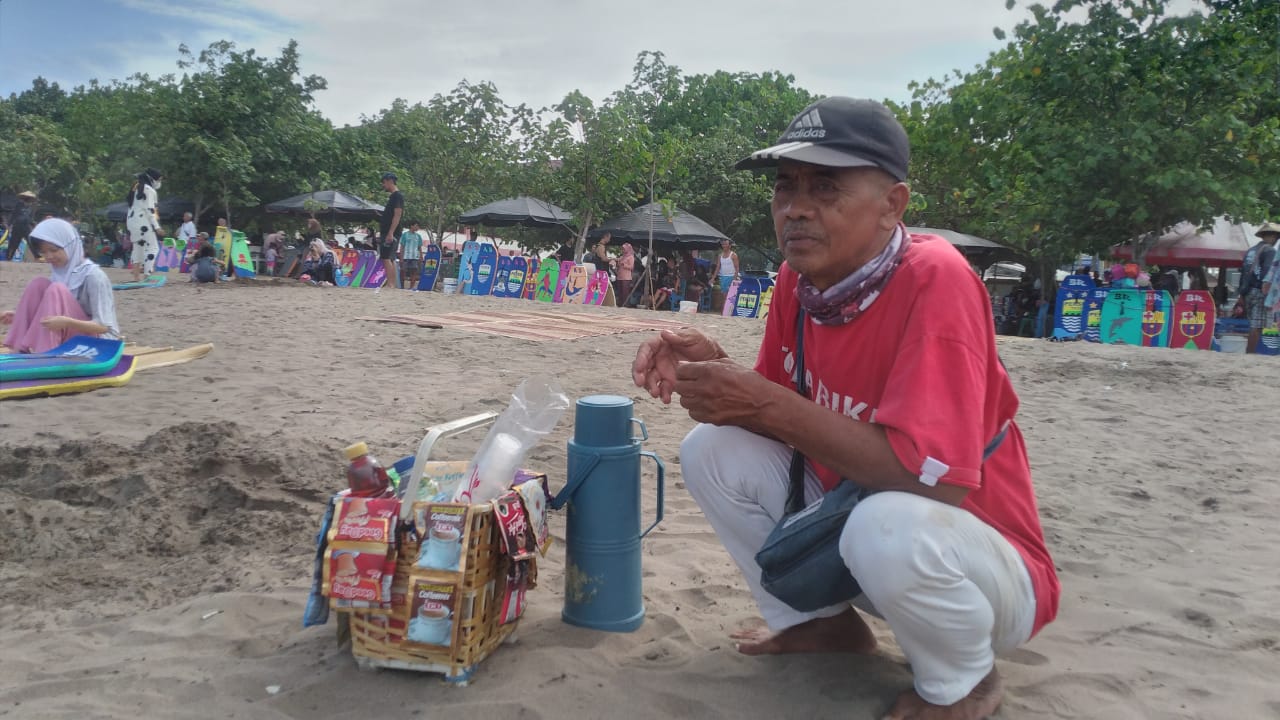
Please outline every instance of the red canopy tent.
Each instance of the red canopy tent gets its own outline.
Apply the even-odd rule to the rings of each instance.
[[[1254,226],[1231,223],[1223,218],[1217,218],[1211,230],[1202,232],[1196,225],[1188,222],[1180,223],[1158,239],[1145,256],[1145,263],[1165,267],[1195,267],[1203,265],[1213,267],[1240,267],[1243,263],[1243,257],[1253,243]],[[1134,256],[1134,244],[1128,243],[1111,247],[1111,254],[1117,259],[1132,260]]]

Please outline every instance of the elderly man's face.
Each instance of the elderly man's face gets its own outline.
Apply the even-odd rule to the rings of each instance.
[[[774,188],[772,211],[779,248],[792,268],[823,290],[841,280],[872,259],[880,252],[900,220],[909,196],[907,187],[874,168],[831,168],[784,160],[779,166]]]

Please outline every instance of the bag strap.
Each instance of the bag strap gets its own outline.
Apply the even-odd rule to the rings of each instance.
[[[784,514],[789,515],[799,511],[804,508],[804,471],[805,459],[803,453],[797,449],[793,449],[793,454],[790,466],[790,485]],[[795,385],[797,392],[808,400],[807,385],[805,377],[804,346],[805,313],[802,304],[797,309],[796,328],[796,367],[797,377]]]
[[[802,452],[794,448],[789,473],[790,480],[788,496],[784,510],[784,515],[790,515],[804,509],[804,471],[805,459]],[[797,310],[796,329],[796,380],[795,385],[797,392],[807,399],[808,395],[805,374],[804,351],[804,333],[806,316],[802,305]],[[1007,436],[1011,421],[1007,421],[1001,427],[999,431],[984,448],[982,460],[984,462],[1000,447]]]

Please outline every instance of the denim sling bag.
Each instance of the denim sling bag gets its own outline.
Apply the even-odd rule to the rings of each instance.
[[[849,515],[858,502],[872,493],[847,479],[841,479],[837,486],[810,505],[804,506],[805,456],[796,448],[790,466],[790,488],[783,516],[754,557],[761,570],[761,584],[764,590],[800,612],[811,612],[854,599],[862,591],[839,553],[839,541]],[[808,398],[804,364],[804,311],[802,306],[797,315],[796,347],[797,391]],[[1007,423],[984,450],[983,461],[999,447],[1007,432]]]

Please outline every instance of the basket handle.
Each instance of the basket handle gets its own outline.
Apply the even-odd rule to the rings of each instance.
[[[431,427],[419,445],[410,478],[401,497],[400,521],[408,521],[412,515],[412,505],[417,496],[422,476],[425,472],[426,465],[434,446],[439,440],[490,424],[498,417],[498,412],[488,412],[458,419]]]

